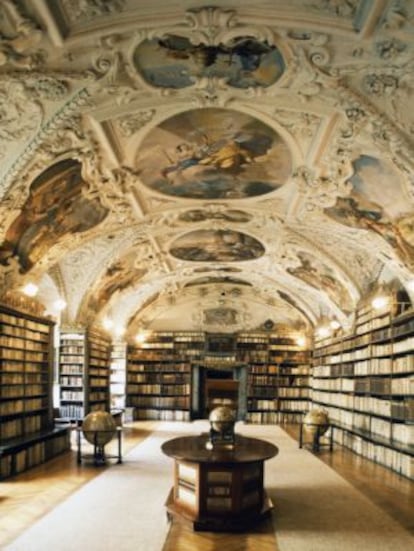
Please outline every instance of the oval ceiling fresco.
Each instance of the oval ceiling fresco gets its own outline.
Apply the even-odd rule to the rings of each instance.
[[[170,196],[184,197],[196,199],[235,199],[259,196],[276,190],[284,184],[291,172],[292,165],[291,154],[286,144],[275,130],[247,114],[231,110],[215,108],[207,108],[186,111],[168,119],[152,130],[143,140],[136,163],[142,182],[151,189]]]
[[[275,45],[270,45],[266,42],[257,40],[251,37],[237,37],[225,44],[221,43],[217,45],[193,44],[187,37],[174,35],[165,35],[164,37],[146,40],[139,45],[134,54],[134,63],[136,68],[147,82],[154,86],[178,89],[194,85],[197,79],[213,77],[223,79],[231,86],[238,88],[261,87],[268,87],[275,83],[285,71],[285,65],[282,55]]]
[[[224,262],[251,260],[258,258],[264,254],[265,250],[262,244],[251,236],[238,232],[230,230],[198,230],[186,234],[178,238],[173,244],[170,249],[170,254],[178,259],[187,261]]]

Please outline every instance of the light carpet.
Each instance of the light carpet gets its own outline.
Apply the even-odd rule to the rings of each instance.
[[[247,436],[259,437],[270,441],[279,447],[279,455],[265,463],[265,487],[275,506],[273,519],[279,551],[407,551],[414,549],[414,538],[393,519],[335,472],[307,450],[298,448],[298,443],[284,432],[281,428],[267,425],[263,426],[243,425],[239,431]]]
[[[114,464],[86,484],[38,521],[4,549],[12,551],[158,551],[162,549],[169,528],[164,504],[172,484],[173,462],[161,452],[160,447],[163,442],[169,439],[192,431],[192,425],[188,423],[160,423],[153,433],[124,457],[122,465]]]
[[[191,423],[161,423],[153,433],[126,456],[122,465],[114,465],[85,485],[6,547],[6,551],[161,551],[168,532],[168,526],[164,504],[172,483],[172,460],[161,453],[160,446],[165,441],[179,435],[206,431],[208,425],[204,420]],[[267,439],[280,448],[279,455],[265,463],[265,486],[275,506],[273,519],[279,551],[353,551],[361,549],[365,551],[406,551],[414,549],[414,538],[394,520],[308,451],[299,449],[297,443],[277,426],[246,425],[237,423],[237,432],[249,436]]]

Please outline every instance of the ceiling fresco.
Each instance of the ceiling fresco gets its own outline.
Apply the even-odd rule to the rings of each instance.
[[[292,163],[289,149],[277,132],[262,122],[247,114],[227,109],[204,108],[187,111],[171,117],[149,132],[142,142],[136,165],[143,183],[151,189],[170,196],[198,199],[239,199],[259,196],[280,188],[290,174]]]
[[[94,227],[105,219],[108,212],[100,203],[99,199],[89,199],[83,196],[82,191],[86,186],[81,174],[81,164],[73,160],[66,160],[56,164],[46,170],[36,178],[30,186],[29,195],[22,208],[21,212],[7,230],[5,235],[5,239],[0,246],[0,263],[4,265],[8,264],[12,258],[17,259],[22,272],[26,272],[47,253],[50,248],[66,235],[84,232]]]
[[[50,1],[2,0],[0,10],[0,301],[14,294],[20,299],[25,283],[35,283],[41,291],[37,298],[48,313],[53,311],[50,297],[62,297],[68,305],[59,318],[66,326],[103,327],[103,318],[111,317],[129,341],[137,329],[222,331],[263,330],[287,323],[310,332],[322,320],[336,320],[349,329],[355,321],[355,307],[377,288],[398,289],[414,301],[414,112],[413,108],[414,3],[397,0],[332,1],[222,0],[217,7],[199,0],[56,0]]]
[[[211,45],[201,44],[193,44],[188,37],[173,35],[166,35],[161,38],[143,41],[134,52],[134,63],[146,81],[154,86],[177,89],[192,86],[197,79],[214,77],[224,79],[231,86],[242,89],[258,86],[267,87],[275,83],[283,73],[285,67],[283,58],[276,46],[261,42],[251,37],[238,37],[234,38],[226,44]]]
[[[171,245],[170,254],[178,259],[199,262],[233,262],[251,260],[256,259],[263,255],[265,251],[263,245],[254,238],[243,233],[230,230],[198,230],[184,235],[180,237]]]

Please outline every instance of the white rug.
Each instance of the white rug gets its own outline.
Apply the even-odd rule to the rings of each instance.
[[[165,440],[184,434],[205,432],[208,426],[206,420],[192,423],[161,423],[153,434],[141,443],[126,456],[122,465],[114,465],[92,480],[45,516],[4,549],[8,551],[161,551],[169,529],[164,504],[172,484],[173,461],[161,453],[160,446]],[[408,551],[414,548],[414,538],[395,521],[337,474],[307,451],[299,449],[297,443],[277,426],[244,425],[238,422],[236,431],[247,436],[267,439],[280,448],[279,455],[265,463],[265,486],[274,504],[274,526],[279,551]]]
[[[279,551],[409,551],[414,549],[414,538],[393,519],[352,486],[334,471],[306,450],[298,448],[298,444],[281,429],[275,426],[244,425],[237,428],[244,435],[266,439],[277,445],[280,450],[279,455],[265,463],[265,487],[275,506],[273,520]]]
[[[157,430],[123,458],[123,464],[119,465],[115,464],[90,481],[41,519],[4,549],[13,551],[158,551],[162,549],[169,528],[164,504],[172,484],[173,476],[173,461],[161,453],[160,446],[164,441],[187,432],[192,432],[194,425],[187,423],[165,423],[159,425]]]

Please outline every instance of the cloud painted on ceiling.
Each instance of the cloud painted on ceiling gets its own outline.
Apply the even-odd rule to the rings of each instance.
[[[291,154],[286,144],[274,129],[247,114],[226,109],[207,108],[191,110],[171,117],[149,132],[142,142],[136,163],[142,182],[152,190],[171,196],[199,199],[235,199],[259,196],[279,189],[286,181],[291,172],[292,166]]]
[[[251,260],[258,258],[264,254],[265,250],[262,244],[251,236],[239,232],[228,230],[198,230],[189,233],[178,238],[173,244],[170,249],[170,254],[178,259],[190,261],[221,262],[231,262]]]

